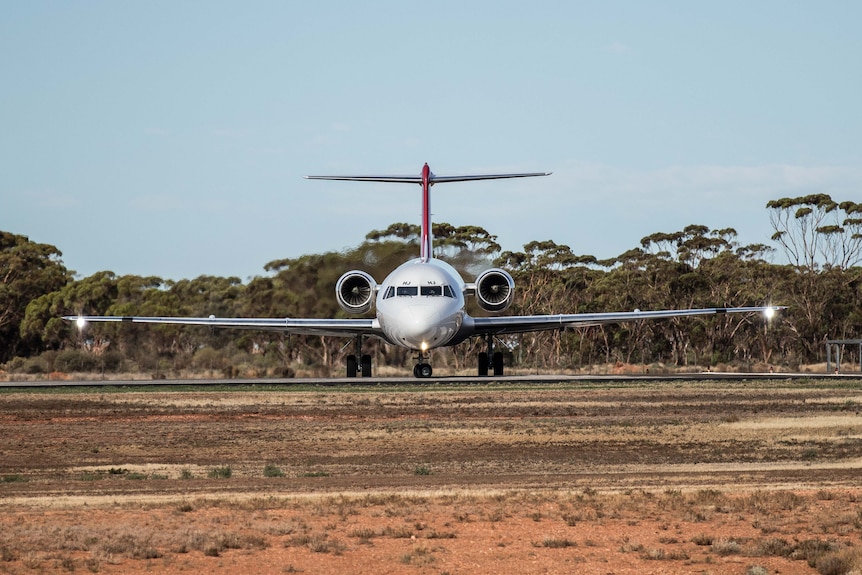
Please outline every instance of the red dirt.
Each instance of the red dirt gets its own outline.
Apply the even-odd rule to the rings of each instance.
[[[58,572],[367,573],[733,573],[839,573],[862,567],[859,470],[862,465],[862,394],[856,384],[833,387],[802,385],[651,383],[603,390],[548,386],[516,390],[492,387],[432,390],[288,391],[0,393],[0,573]],[[209,477],[216,470],[229,470],[231,477]]]

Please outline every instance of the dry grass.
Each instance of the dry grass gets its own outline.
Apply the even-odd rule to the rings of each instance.
[[[432,565],[444,571],[461,540],[475,546],[477,537],[490,543],[497,539],[510,555],[554,557],[553,553],[601,554],[612,564],[616,556],[666,564],[671,571],[718,564],[731,557],[780,567],[782,573],[797,572],[803,565],[824,574],[842,574],[862,569],[857,512],[851,519],[844,511],[859,498],[859,491],[837,489],[826,500],[817,492],[762,491],[751,493],[731,493],[712,490],[614,493],[570,492],[475,494],[466,493],[414,496],[381,493],[368,496],[285,497],[245,501],[227,499],[195,500],[191,506],[180,500],[156,506],[103,509],[81,515],[78,508],[33,514],[19,509],[0,517],[0,557],[6,570],[106,570],[113,565],[128,567],[151,565],[158,560],[163,568],[187,556],[220,557],[231,554],[251,560],[291,548],[295,565],[318,554],[355,559],[371,549],[396,548],[401,540],[410,543],[408,550],[389,556],[391,570],[398,564],[422,567]],[[752,524],[763,517],[779,526],[778,533],[762,534]],[[455,510],[471,509],[470,519],[453,517]],[[516,540],[516,533],[530,533],[526,540]],[[572,527],[570,516],[583,518]],[[483,510],[496,509],[493,518]]]
[[[726,384],[673,382],[591,389],[560,385],[513,389],[491,385],[481,387],[249,392],[0,393],[0,422],[5,430],[0,478],[0,572],[158,572],[254,570],[262,572],[375,573],[414,570],[438,573],[535,572],[538,564],[553,572],[591,565],[595,572],[616,572],[844,573],[861,569],[859,549],[862,511],[858,511],[862,396],[857,386]],[[358,565],[386,566],[381,571],[354,569]]]

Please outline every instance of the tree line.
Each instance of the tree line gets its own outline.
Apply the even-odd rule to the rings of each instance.
[[[768,363],[792,367],[822,361],[826,339],[862,339],[862,203],[833,201],[826,193],[771,201],[767,205],[775,245],[739,245],[735,229],[690,225],[677,232],[657,232],[642,239],[639,246],[604,261],[549,240],[529,242],[521,251],[501,251],[497,237],[481,227],[438,224],[433,228],[435,255],[451,263],[468,279],[489,265],[507,268],[516,280],[516,299],[509,314],[542,314],[775,304],[789,307],[769,323],[759,316],[715,316],[634,322],[588,328],[507,336],[499,341],[513,366],[541,370],[574,369],[597,363],[659,363],[677,366]],[[6,371],[165,371],[187,369],[213,370],[232,375],[239,373],[291,375],[296,369],[341,373],[346,339],[162,325],[94,324],[83,333],[60,316],[80,314],[107,315],[294,317],[344,317],[333,294],[337,278],[348,269],[363,269],[380,281],[394,268],[418,253],[419,227],[398,222],[383,230],[372,230],[356,248],[268,262],[264,274],[244,282],[235,277],[204,276],[176,281],[102,271],[81,279],[63,265],[61,252],[54,246],[32,242],[24,236],[0,231],[0,363]],[[434,364],[456,370],[470,368],[482,342],[471,341],[434,353]],[[378,367],[412,365],[410,352],[369,339],[367,349]],[[481,315],[478,306],[470,305],[469,313]],[[773,263],[781,255],[786,263]]]

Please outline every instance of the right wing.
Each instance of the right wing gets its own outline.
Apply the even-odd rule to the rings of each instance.
[[[63,316],[65,320],[75,322],[80,328],[90,322],[113,322],[204,326],[214,328],[250,329],[266,331],[280,331],[288,333],[315,335],[342,336],[349,337],[359,335],[383,336],[377,318],[359,319],[302,319],[280,318],[219,318],[214,316],[204,317],[159,317],[137,316]]]

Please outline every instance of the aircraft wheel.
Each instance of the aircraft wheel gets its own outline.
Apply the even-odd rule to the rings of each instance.
[[[427,378],[432,376],[433,370],[431,364],[417,364],[414,368],[414,376],[421,378]]]
[[[492,357],[493,371],[494,376],[502,376],[504,372],[503,356],[502,352],[494,352]]]
[[[488,375],[489,361],[488,354],[484,352],[478,353],[478,374],[481,378]]]
[[[357,361],[355,355],[348,355],[346,363],[346,377],[352,378],[357,376]]]
[[[361,373],[362,377],[372,377],[372,371],[371,356],[366,354],[361,356],[361,361],[360,365],[361,367]]]

